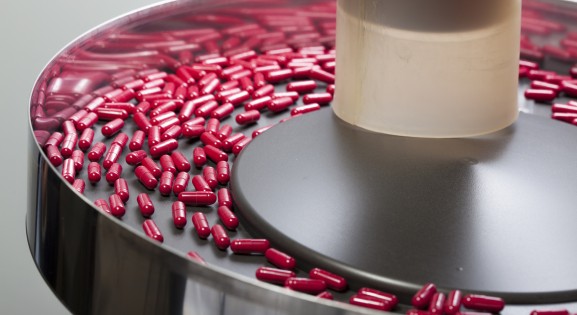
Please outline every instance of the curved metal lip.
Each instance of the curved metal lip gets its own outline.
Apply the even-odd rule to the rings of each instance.
[[[100,209],[94,206],[93,202],[78,192],[64,179],[60,173],[49,161],[44,151],[35,138],[30,111],[28,111],[28,129],[33,141],[37,148],[41,157],[51,169],[72,191],[90,207],[92,211],[96,211],[101,218],[122,226],[133,234],[139,242],[147,242],[151,245],[164,250],[168,256],[165,260],[176,259],[188,264],[191,268],[183,272],[190,275],[195,271],[201,271],[206,278],[217,277],[231,284],[235,281],[244,283],[248,291],[251,287],[275,292],[277,294],[303,301],[317,303],[336,309],[356,314],[386,314],[391,312],[374,311],[370,309],[356,307],[345,303],[317,298],[313,296],[290,290],[250,278],[221,267],[213,265],[204,265],[188,258],[183,254],[167,246],[163,246],[143,235],[132,227],[116,220]],[[37,77],[29,95],[29,106],[31,103],[33,94],[42,78],[46,76],[49,68],[56,63],[58,58],[84,43],[89,39],[115,27],[125,26],[130,23],[137,23],[149,18],[167,16],[175,9],[195,2],[205,4],[210,2],[205,0],[165,0],[158,3],[133,10],[104,22],[96,26],[77,37],[55,54],[46,64],[43,69]],[[250,0],[232,0],[225,3],[245,2]],[[29,239],[28,232],[26,228],[27,239]],[[45,281],[44,275],[40,272],[43,279]],[[54,293],[53,288],[49,287]],[[222,286],[218,288],[226,288]]]

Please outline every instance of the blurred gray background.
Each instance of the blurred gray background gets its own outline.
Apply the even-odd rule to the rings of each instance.
[[[2,113],[0,115],[0,168],[0,260],[0,314],[68,314],[67,310],[52,293],[43,281],[32,260],[26,241],[25,226],[27,169],[26,164],[28,132],[28,122],[27,111],[31,89],[37,76],[52,57],[69,42],[90,29],[118,16],[156,2],[152,0],[126,0],[120,1],[106,0],[92,1],[53,0],[49,1],[4,1],[0,13],[0,63],[0,89]]]

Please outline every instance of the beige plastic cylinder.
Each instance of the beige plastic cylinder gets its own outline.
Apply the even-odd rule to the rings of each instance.
[[[337,0],[337,59],[336,88],[333,109],[337,116],[349,123],[376,132],[407,136],[447,138],[485,134],[507,127],[515,121],[518,115],[517,96],[521,0]]]

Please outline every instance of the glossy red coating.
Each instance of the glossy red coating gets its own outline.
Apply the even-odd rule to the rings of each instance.
[[[200,90],[200,94],[203,95],[211,94],[215,92],[220,85],[220,80],[217,78],[213,78],[213,79],[206,83]]]
[[[119,119],[124,120],[128,118],[129,116],[128,112],[122,109],[110,108],[100,108],[96,110],[95,111],[95,112],[98,116],[99,120],[104,121],[111,121],[115,119]]]
[[[60,166],[63,162],[63,157],[57,147],[53,145],[50,145],[45,148],[46,154],[52,165],[56,167]]]
[[[134,166],[140,164],[143,159],[147,157],[147,155],[146,151],[142,150],[137,150],[139,151],[130,152],[132,153],[127,154],[125,160],[128,165],[130,165]]]
[[[311,104],[315,103],[323,105],[328,103],[332,101],[333,97],[332,93],[328,93],[324,92],[326,93],[320,93],[308,94],[303,97],[303,103],[306,104]]]
[[[64,139],[64,137],[62,133],[58,132],[55,132],[51,134],[44,144],[45,149],[48,145],[52,145],[58,148]]]
[[[172,203],[172,214],[173,222],[176,228],[181,229],[185,227],[187,222],[186,215],[186,209],[185,204],[179,201],[176,201]]]
[[[221,142],[225,140],[232,134],[233,130],[232,126],[227,124],[223,125],[222,125],[216,135],[217,137]]]
[[[135,170],[135,174],[138,179],[146,188],[150,190],[154,190],[156,187],[158,183],[158,181],[150,171],[145,166],[139,165],[141,166],[137,166]]]
[[[225,103],[213,111],[212,112],[210,116],[211,117],[215,119],[221,120],[231,115],[235,108],[233,104],[229,103]]]
[[[553,113],[554,112],[571,113],[577,113],[577,106],[572,105],[568,104],[553,104],[551,108]]]
[[[211,229],[211,234],[214,240],[215,246],[221,250],[225,250],[229,247],[230,243],[230,239],[224,228],[220,225],[219,224],[215,224]]]
[[[147,168],[152,174],[155,178],[159,178],[161,176],[162,172],[162,171],[160,167],[154,160],[149,157],[145,157],[141,162],[141,165]]]
[[[70,158],[68,158],[64,160],[61,172],[61,174],[64,178],[67,181],[71,184],[74,182],[76,174],[74,163],[74,161]]]
[[[231,242],[230,247],[234,254],[240,254],[247,255],[254,254],[264,254],[266,250],[270,248],[270,242],[266,239],[236,239]]]
[[[212,191],[211,187],[208,184],[205,180],[203,176],[199,175],[194,175],[191,181],[196,191]]]
[[[94,145],[88,153],[87,155],[89,160],[93,162],[98,162],[102,157],[106,151],[106,146],[103,142],[99,142],[95,144]]]
[[[152,107],[150,103],[150,102],[145,101],[141,101],[135,108],[134,113],[140,113],[147,114],[151,108]]]
[[[73,188],[80,193],[83,194],[85,189],[86,184],[85,183],[83,179],[76,179],[72,184]]]
[[[252,93],[252,97],[255,99],[263,98],[263,97],[272,95],[274,93],[275,89],[273,85],[272,84],[268,84],[264,86],[257,89]]]
[[[139,207],[140,212],[143,217],[147,218],[153,215],[155,211],[155,208],[153,203],[150,197],[147,193],[140,193],[137,197],[137,203]]]
[[[252,139],[250,138],[245,137],[245,138],[235,143],[232,149],[233,154],[237,155],[249,144]]]
[[[99,96],[93,99],[83,107],[84,110],[88,112],[91,112],[103,105],[106,101],[104,98]],[[83,118],[81,118],[74,122],[78,123]]]
[[[295,91],[299,93],[304,93],[314,91],[315,88],[316,90],[317,85],[316,81],[312,80],[307,80],[303,81],[298,81],[287,84],[286,89],[288,91]]]
[[[207,157],[214,162],[217,163],[221,161],[228,161],[228,155],[223,151],[211,145],[207,145],[204,147],[204,151]],[[218,173],[218,169],[217,167],[217,171]]]
[[[145,114],[139,111],[137,111],[133,116],[133,120],[139,129],[147,133],[152,126],[151,122],[148,119],[145,115]]]
[[[255,88],[259,88],[267,84],[267,82],[265,79],[265,75],[261,72],[257,73],[256,72],[253,78]]]
[[[292,278],[296,276],[295,272],[292,271],[268,267],[259,267],[256,271],[256,278],[261,281],[277,284],[284,284],[288,278]]]
[[[395,307],[398,303],[398,299],[396,295],[388,293],[374,289],[363,287],[358,290],[357,294],[360,296],[364,296],[379,300],[381,300],[385,301],[393,307]]]
[[[309,73],[308,76],[312,79],[318,80],[324,82],[328,84],[334,84],[335,82],[335,78],[334,74],[332,74],[319,68],[315,68],[313,67]]]
[[[207,166],[203,168],[202,173],[203,178],[211,190],[215,189],[218,185],[216,169],[211,166]]]
[[[235,214],[226,206],[221,206],[217,208],[217,213],[221,221],[226,228],[230,230],[234,230],[238,227],[239,223],[239,221]]]
[[[411,303],[415,308],[420,309],[424,309],[428,308],[430,303],[433,296],[437,291],[436,286],[432,283],[426,283],[412,298]]]
[[[125,206],[119,195],[113,194],[109,196],[109,201],[111,212],[111,214],[117,217],[123,217],[126,211]]]
[[[444,312],[445,299],[445,295],[440,292],[438,292],[433,295],[428,309],[431,315],[442,315]]]
[[[552,310],[534,310],[529,314],[532,315],[570,315],[571,313],[566,309],[554,309]]]
[[[109,204],[108,206],[108,202],[104,199],[99,199],[95,200],[94,204],[98,207],[104,211],[109,214],[111,214],[111,210]]]
[[[171,158],[176,168],[179,172],[186,172],[190,171],[191,167],[191,166],[186,157],[179,151],[173,151],[171,155]]]
[[[211,230],[206,217],[203,212],[195,212],[192,216],[192,222],[198,236],[202,239],[206,239],[211,234]]]
[[[183,202],[188,205],[193,206],[208,206],[214,204],[216,201],[216,196],[213,192],[199,191],[183,191],[178,194],[178,200]]]
[[[273,112],[280,112],[286,109],[294,103],[294,100],[290,97],[280,97],[282,98],[277,98],[270,101],[267,105],[268,109]]]
[[[244,77],[238,80],[242,89],[250,93],[251,94],[253,93],[255,89],[252,80],[248,77]]]
[[[577,120],[577,113],[565,112],[553,112],[551,116],[552,119],[563,121],[570,123],[572,123],[576,118]]]
[[[76,147],[78,139],[78,135],[75,133],[71,133],[64,136],[61,147],[60,151],[62,155],[62,156],[66,158],[71,156],[73,151]]]
[[[168,118],[162,121],[157,125],[160,129],[161,134],[165,132],[174,126],[180,125],[180,122],[178,118],[176,117],[170,117],[172,118]]]
[[[294,269],[296,266],[296,260],[289,255],[281,251],[274,248],[269,248],[265,253],[266,259],[272,264],[279,268],[284,269]]]
[[[170,139],[163,141],[155,145],[150,148],[150,153],[152,157],[156,158],[161,156],[165,154],[169,154],[170,153],[178,148],[178,141],[175,139]]]
[[[343,277],[327,271],[319,268],[314,268],[309,271],[309,278],[321,280],[325,282],[328,288],[337,291],[342,291],[346,290],[348,286],[347,281]]]
[[[167,196],[172,192],[174,179],[174,175],[173,173],[168,171],[164,171],[160,177],[159,184],[159,190],[162,195]]]
[[[316,111],[321,109],[321,106],[317,103],[313,103],[311,104],[305,105],[296,107],[291,110],[291,116],[294,116],[311,112]]]
[[[178,173],[177,172],[177,170],[173,160],[170,155],[165,154],[160,157],[159,162],[162,170],[164,171],[168,171],[174,174]]]
[[[202,147],[197,147],[193,149],[193,162],[197,168],[199,168],[206,164],[207,161],[207,157],[205,151]]]
[[[129,189],[127,181],[123,178],[118,178],[114,183],[114,191],[116,195],[120,196],[121,199],[125,204],[128,200],[130,195],[129,193]]]
[[[574,97],[576,97],[577,95],[577,83],[576,83],[572,81],[564,81],[561,83],[563,92],[569,96]]]
[[[225,206],[231,209],[233,205],[232,201],[232,197],[229,190],[226,188],[220,188],[217,193],[218,205],[221,206]]]
[[[544,70],[540,70],[536,69],[534,70],[530,70],[528,74],[527,75],[529,79],[534,80],[544,80],[548,74],[549,75],[556,74],[554,71]]]
[[[355,294],[349,298],[349,304],[372,309],[374,309],[384,311],[390,311],[393,307],[388,302],[370,297],[357,295]]]
[[[539,89],[526,89],[524,93],[525,98],[533,100],[540,102],[549,102],[555,99],[557,95],[556,91],[551,90]]]
[[[78,172],[83,168],[84,162],[84,153],[80,150],[74,150],[71,156],[71,159],[74,161],[75,171]]]
[[[562,89],[560,85],[555,84],[543,81],[535,80],[533,82],[532,80],[530,87],[533,89],[545,89],[554,91],[557,93],[561,92]]]
[[[236,121],[239,125],[246,125],[250,124],[255,123],[260,119],[260,112],[257,110],[253,109],[237,115],[235,119]]]
[[[236,106],[250,99],[251,97],[250,93],[247,91],[242,91],[235,94],[225,97],[224,102],[229,103],[230,103],[235,106]]]
[[[187,138],[195,138],[200,137],[200,135],[206,131],[204,126],[202,125],[198,125],[188,124],[186,123],[182,125],[182,135]]]
[[[124,148],[128,142],[129,138],[125,133],[120,133],[113,139],[112,144],[117,144],[121,146],[124,150]]]
[[[188,185],[189,180],[190,176],[187,172],[181,172],[177,174],[172,187],[173,193],[178,196],[181,192],[185,191]]]
[[[227,185],[230,179],[230,167],[228,162],[226,161],[220,161],[217,163],[216,170],[217,178],[218,182],[222,185]]]
[[[153,220],[149,219],[148,219],[143,222],[143,229],[146,235],[152,239],[162,243],[164,239],[162,234]]]
[[[195,116],[200,117],[206,118],[210,116],[212,112],[218,108],[219,106],[218,102],[213,100],[214,101],[209,101],[199,106],[195,111]]]
[[[230,152],[235,144],[241,140],[245,138],[245,136],[241,133],[237,133],[230,136],[226,139],[222,141],[222,149],[225,151]]]
[[[181,107],[182,105],[181,101],[175,100],[170,100],[165,103],[161,105],[156,107],[152,110],[150,111],[149,115],[151,118],[167,112],[173,112]]]
[[[61,128],[65,136],[66,135],[72,133],[77,133],[76,129],[73,122],[69,120],[66,120],[68,121],[64,121],[61,125]]]
[[[78,111],[68,118],[68,120],[70,120],[74,122],[76,127],[76,125],[81,118],[88,114],[89,113],[85,110],[80,110]]]
[[[266,96],[256,99],[255,99],[245,104],[244,107],[245,111],[254,110],[259,110],[259,111],[267,107],[272,98],[271,96]]]
[[[82,131],[93,126],[93,125],[97,123],[98,119],[98,115],[94,112],[90,112],[79,120],[76,124],[76,127],[78,131]]]
[[[194,113],[197,106],[197,102],[191,100],[184,103],[178,115],[178,119],[182,122],[188,121],[192,116]]]
[[[121,164],[114,162],[116,163],[112,163],[107,172],[105,177],[106,177],[107,182],[112,185],[115,181],[121,177],[122,173],[122,168]]]
[[[504,309],[505,303],[503,299],[497,297],[482,295],[468,294],[463,297],[462,301],[462,305],[467,308],[480,311],[484,311],[494,313],[498,313]]]
[[[99,163],[95,162],[91,162],[88,164],[87,171],[87,176],[89,181],[93,184],[94,184],[98,183],[101,179],[102,175],[101,174],[101,167]]]
[[[83,151],[85,151],[89,149],[92,144],[94,137],[94,130],[90,128],[86,128],[81,134],[78,141],[78,147]]]
[[[282,69],[280,70],[276,70],[268,72],[265,75],[265,79],[269,82],[274,83],[290,79],[293,75],[293,70],[291,69]]]
[[[290,97],[295,103],[299,98],[300,97],[299,93],[292,91],[288,92],[277,92],[273,94],[271,96],[273,100],[279,98]]]
[[[444,312],[449,315],[451,315],[455,314],[460,311],[460,309],[462,301],[462,292],[459,290],[452,290],[448,295],[445,302],[444,308]]]
[[[327,286],[324,280],[303,278],[291,277],[286,280],[284,286],[290,289],[301,292],[312,294],[318,294],[326,290]]]
[[[226,97],[230,96],[242,91],[242,89],[238,88],[234,88],[230,89],[221,91],[216,94],[216,100],[222,103],[223,102],[225,101]]]

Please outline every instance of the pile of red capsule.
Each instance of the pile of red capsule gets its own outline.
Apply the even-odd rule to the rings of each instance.
[[[191,25],[215,25],[207,28],[192,27],[150,32],[125,31],[95,40],[59,59],[35,91],[31,115],[36,137],[51,163],[60,170],[63,177],[81,194],[86,188],[85,178],[94,186],[104,178],[113,188],[113,194],[93,201],[103,211],[121,219],[126,214],[130,191],[128,178],[135,178],[148,192],[136,195],[137,206],[144,220],[142,227],[145,235],[162,243],[165,238],[153,219],[155,211],[171,211],[174,225],[178,229],[184,229],[189,219],[199,240],[211,240],[219,250],[230,251],[236,255],[262,255],[271,266],[259,267],[256,272],[257,279],[328,299],[334,298],[330,291],[345,292],[350,289],[344,277],[319,268],[310,269],[307,277],[297,277],[295,258],[272,247],[268,239],[230,239],[228,231],[235,231],[239,226],[228,185],[231,170],[229,162],[243,150],[251,140],[275,125],[255,126],[263,115],[274,117],[279,122],[320,109],[331,102],[334,94],[335,53],[334,46],[335,24],[335,5],[331,2],[294,9],[238,9],[234,13],[193,15],[182,18]],[[549,4],[526,0],[523,12],[523,31],[527,34],[542,36],[557,32],[567,35],[559,42],[562,48],[546,45],[539,47],[526,35],[521,38],[521,56],[526,59],[519,64],[519,76],[533,80],[525,94],[527,98],[542,102],[551,102],[561,93],[572,97],[577,96],[577,68],[572,69],[569,76],[539,69],[539,62],[549,57],[568,62],[577,61],[577,36],[543,15],[565,15],[569,13]],[[477,312],[499,313],[505,305],[501,298],[470,294],[464,295],[457,289],[445,296],[432,284],[426,284],[412,299],[410,315],[463,313],[461,307]],[[363,287],[350,296],[349,304],[385,311],[397,309],[398,299],[394,294]],[[577,102],[552,105],[553,118],[577,124]],[[215,204],[220,222],[211,227],[205,214],[200,210],[188,215],[187,207],[211,207]],[[155,198],[173,198],[171,209],[155,209]],[[206,262],[196,251],[190,251],[187,256],[200,263]],[[189,146],[193,147],[191,156],[184,153]],[[550,315],[569,315],[564,310]],[[256,22],[247,23],[247,16]],[[200,170],[193,176],[192,169]]]

